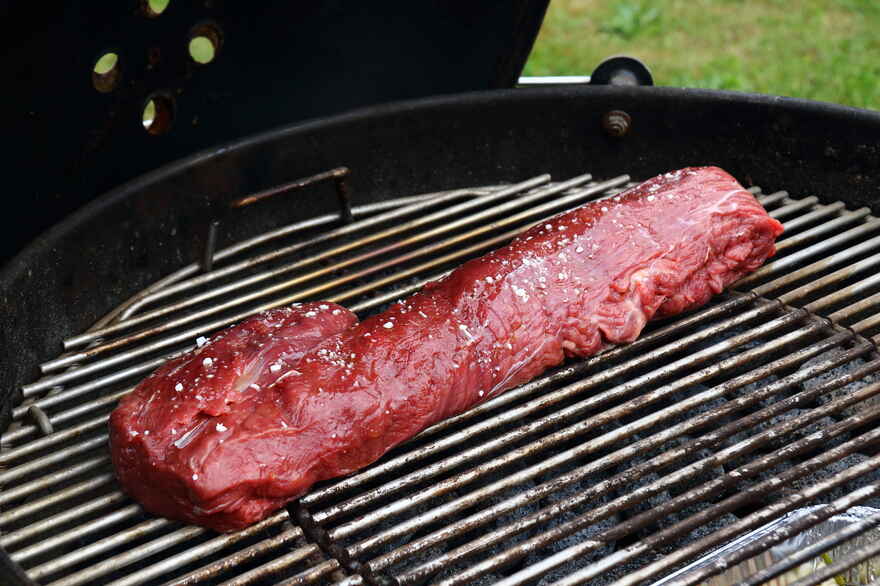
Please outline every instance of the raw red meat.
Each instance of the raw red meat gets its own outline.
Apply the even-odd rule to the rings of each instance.
[[[232,437],[229,432],[248,435],[251,449],[259,449],[259,442],[271,438],[272,431],[284,420],[283,406],[263,399],[270,384],[292,372],[293,365],[312,347],[354,325],[358,318],[348,310],[332,303],[310,303],[263,312],[207,339],[196,339],[197,349],[165,363],[122,400],[112,414],[110,424],[111,453],[117,476],[126,492],[152,511],[171,518],[200,522],[222,530],[245,525],[290,500],[271,495],[248,484],[235,482],[239,469],[248,468],[247,451],[225,455],[226,461],[217,460],[210,454]],[[198,462],[215,462],[211,474]]]
[[[271,317],[258,316],[227,331],[191,357],[177,359],[143,382],[114,412],[110,424],[113,456],[122,485],[149,510],[222,530],[240,529],[307,491],[314,482],[343,475],[372,463],[389,449],[431,425],[532,378],[569,356],[591,356],[608,343],[632,342],[652,316],[674,314],[702,304],[773,255],[782,224],[769,217],[755,198],[722,169],[710,167],[685,169],[654,178],[615,197],[582,206],[530,229],[505,247],[472,261],[383,313],[351,327],[354,317],[336,306],[318,313],[314,304],[291,310],[294,320],[317,311],[311,336],[294,327],[272,338],[254,328]],[[242,394],[240,368],[257,349],[256,339],[270,348],[279,343],[295,354],[308,350],[299,360],[290,359],[273,384]],[[201,364],[210,355],[213,364]]]

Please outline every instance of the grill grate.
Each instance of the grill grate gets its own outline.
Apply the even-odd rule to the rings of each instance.
[[[650,326],[638,341],[564,366],[426,431],[359,474],[318,486],[295,506],[237,534],[223,535],[149,516],[116,489],[106,449],[106,420],[117,399],[170,355],[188,350],[195,338],[265,308],[310,298],[343,302],[363,316],[412,291],[465,260],[500,245],[530,225],[589,200],[611,196],[630,184],[627,175],[599,182],[583,174],[561,183],[542,175],[519,183],[422,195],[351,208],[354,221],[341,226],[333,214],[293,224],[216,252],[207,273],[195,262],[133,297],[84,333],[65,341],[65,353],[41,366],[45,376],[22,389],[24,398],[0,444],[0,542],[36,581],[55,584],[260,584],[361,583],[516,584],[637,583],[656,579],[788,511],[821,501],[832,505],[799,521],[806,526],[858,503],[877,504],[880,366],[875,344],[880,320],[880,222],[866,209],[752,189],[769,211],[786,225],[777,258],[701,311]],[[693,584],[722,569],[718,564],[673,579],[675,584]],[[724,562],[749,558],[773,545],[765,539]]]

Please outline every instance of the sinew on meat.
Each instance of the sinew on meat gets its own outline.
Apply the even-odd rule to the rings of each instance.
[[[273,382],[292,374],[299,359],[315,345],[353,326],[358,318],[344,307],[329,303],[309,303],[265,311],[213,336],[210,340],[198,338],[195,350],[165,363],[120,402],[110,419],[111,453],[117,476],[125,491],[150,511],[173,518],[198,522],[222,530],[241,526],[284,504],[288,500],[260,487],[261,483],[240,482],[242,472],[249,467],[248,451],[262,451],[261,443],[275,443],[277,429],[285,430],[283,406],[266,394]],[[247,435],[248,450],[223,451],[223,460],[216,459],[216,449]],[[269,489],[273,478],[267,475],[262,484]]]
[[[423,429],[535,377],[567,356],[591,356],[607,345],[633,341],[651,317],[672,315],[701,305],[772,256],[782,228],[736,180],[718,167],[687,168],[661,175],[616,196],[579,207],[532,228],[504,247],[467,263],[420,292],[359,324],[351,313],[337,305],[316,303],[270,311],[227,329],[191,353],[168,362],[123,399],[111,418],[111,450],[117,475],[125,490],[152,512],[225,531],[238,529],[257,521],[308,490],[317,481],[345,475],[366,466]]]

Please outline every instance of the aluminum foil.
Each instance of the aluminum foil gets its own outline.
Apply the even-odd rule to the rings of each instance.
[[[708,586],[731,586],[739,583],[763,569],[859,521],[880,517],[880,509],[865,507],[854,507],[843,513],[832,517],[782,542],[759,555],[732,566],[722,573],[712,577],[702,583]],[[808,513],[823,509],[825,504],[793,511],[780,518],[733,541],[652,585],[659,586],[672,583],[697,569],[724,558],[745,545],[789,524]],[[880,527],[876,527],[855,537],[765,583],[772,586],[786,586],[848,555],[855,549],[880,540]],[[880,556],[866,561],[823,582],[821,586],[856,586],[865,585],[880,577]]]

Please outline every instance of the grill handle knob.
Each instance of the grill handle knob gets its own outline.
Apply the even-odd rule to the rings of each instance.
[[[591,76],[544,76],[534,77],[524,76],[519,78],[517,86],[522,87],[547,86],[559,86],[580,84],[630,86],[653,86],[652,74],[646,65],[636,58],[625,56],[614,56],[605,60],[596,68]]]
[[[627,56],[614,56],[605,60],[594,70],[589,82],[592,85],[642,86],[653,86],[652,74],[646,65],[638,59]]]

